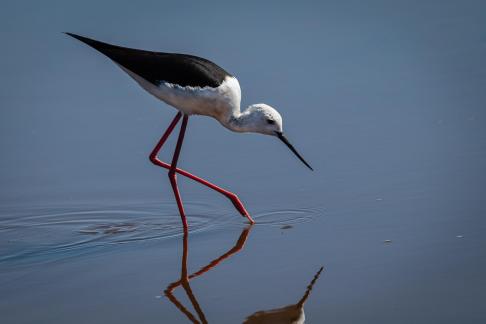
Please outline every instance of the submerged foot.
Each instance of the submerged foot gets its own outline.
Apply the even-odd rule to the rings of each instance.
[[[229,197],[231,200],[236,209],[239,211],[242,216],[247,218],[250,223],[250,224],[254,224],[255,222],[251,217],[246,209],[242,203],[236,195],[233,195]]]

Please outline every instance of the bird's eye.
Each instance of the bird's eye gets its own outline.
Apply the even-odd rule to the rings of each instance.
[[[271,119],[267,119],[267,123],[270,124],[275,124],[275,121]]]

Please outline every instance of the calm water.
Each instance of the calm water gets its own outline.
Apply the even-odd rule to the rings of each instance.
[[[482,323],[486,321],[486,171],[486,5],[480,1],[370,1],[300,2],[184,3],[153,1],[126,2],[6,1],[0,12],[0,35],[3,44],[0,65],[0,301],[1,323],[239,323],[278,316],[299,317],[303,309],[297,304],[305,299],[306,323]],[[282,114],[287,135],[316,171],[311,173],[275,138],[230,133],[211,118],[191,117],[179,165],[237,193],[258,224],[249,227],[225,198],[180,177],[180,187],[187,211],[191,232],[185,238],[165,172],[149,163],[147,156],[176,111],[150,97],[112,63],[80,43],[61,35],[60,31],[71,31],[122,45],[155,50],[194,53],[216,61],[239,78],[243,93],[243,106],[259,101],[274,105]],[[174,143],[173,137],[161,157],[169,159]],[[191,277],[188,283],[179,281],[186,272]]]

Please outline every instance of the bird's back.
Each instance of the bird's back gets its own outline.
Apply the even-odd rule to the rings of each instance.
[[[189,86],[194,87],[211,87],[216,88],[222,83],[227,76],[231,76],[228,72],[216,64],[204,58],[186,54],[155,52],[129,48],[113,45],[74,34],[70,33],[66,33],[99,51],[124,68],[136,74],[156,86],[163,82],[169,83],[183,87]]]
[[[235,111],[239,112],[241,96],[241,90],[237,79],[216,64],[206,59],[192,55],[173,53],[154,52],[123,47],[109,44],[71,33],[67,34],[87,44],[108,57],[118,65],[126,72],[143,88],[154,96],[188,115],[196,114],[214,117],[223,124]]]

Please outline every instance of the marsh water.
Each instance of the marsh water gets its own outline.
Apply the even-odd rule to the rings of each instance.
[[[6,2],[0,13],[2,56],[0,63],[0,146],[0,311],[2,323],[236,323],[301,317],[304,308],[306,323],[481,323],[486,321],[486,171],[486,49],[485,4],[479,1],[372,1],[243,3],[109,2],[26,2]],[[179,166],[237,193],[257,223],[250,227],[227,199],[179,176],[179,183],[190,226],[189,236],[183,236],[180,219],[165,171],[150,164],[148,155],[176,111],[148,95],[110,61],[60,32],[69,31],[130,47],[197,54],[217,62],[238,77],[243,91],[243,106],[257,102],[269,103],[281,112],[288,137],[316,170],[311,173],[275,138],[229,132],[207,117],[190,118]],[[161,157],[169,160],[175,143],[172,137]]]

